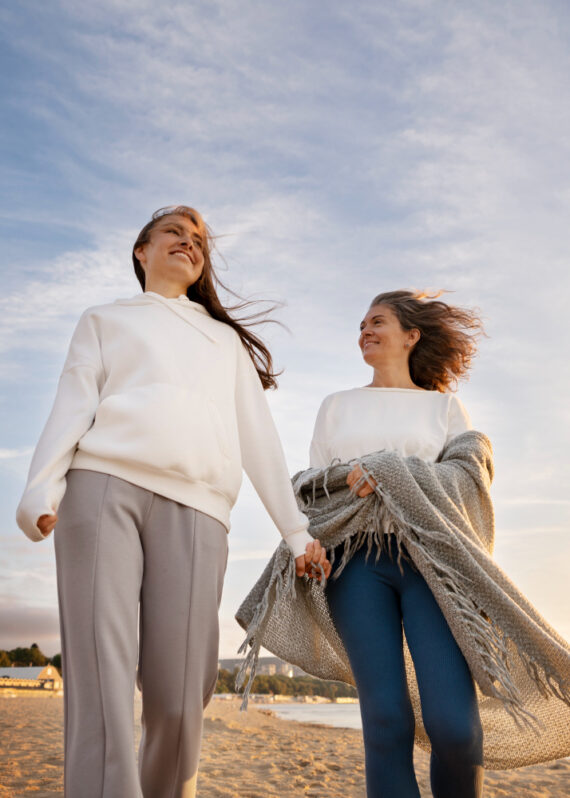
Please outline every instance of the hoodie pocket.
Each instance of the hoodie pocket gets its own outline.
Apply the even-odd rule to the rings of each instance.
[[[201,481],[211,484],[216,483],[229,464],[225,436],[220,416],[212,399],[197,391],[193,392],[171,384],[155,383],[104,397],[97,410],[94,424],[80,441],[79,448],[94,455],[157,470],[171,471],[187,477],[192,481]]]

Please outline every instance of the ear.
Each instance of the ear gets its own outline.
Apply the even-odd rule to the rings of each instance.
[[[145,254],[146,245],[144,244],[134,249],[134,253],[143,268],[146,264],[146,252]]]
[[[421,338],[421,334],[419,328],[414,328],[408,331],[408,341],[410,348],[413,348]]]

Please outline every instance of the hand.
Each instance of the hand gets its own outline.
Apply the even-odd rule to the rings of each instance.
[[[353,469],[349,474],[346,481],[346,482],[354,493],[353,486],[355,485],[363,478],[363,471],[359,465],[355,465]],[[360,497],[364,498],[374,492],[372,486],[366,482],[360,488],[356,493]],[[378,484],[374,478],[368,475],[368,479],[372,482],[375,487]]]
[[[319,564],[323,567],[325,578],[329,577],[331,570],[331,565],[326,556],[326,551],[321,545],[319,540],[316,539],[311,542],[307,543],[305,554],[296,558],[296,575],[300,577],[305,574],[311,578],[315,578],[321,582],[321,574],[320,569],[311,566]]]
[[[56,514],[51,515],[45,514],[38,518],[37,525],[40,530],[41,534],[46,537],[52,532],[57,522],[58,518]]]

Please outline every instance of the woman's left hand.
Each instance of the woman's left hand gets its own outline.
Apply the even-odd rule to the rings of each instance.
[[[354,486],[362,479],[363,475],[362,469],[359,465],[355,465],[353,469],[349,474],[346,481],[352,492],[354,492],[353,486]],[[356,492],[358,496],[363,498],[374,492],[372,486],[366,482]],[[368,476],[368,478],[376,487],[377,483],[372,476]]]
[[[331,565],[326,556],[326,551],[321,545],[319,540],[317,538],[311,542],[307,543],[305,554],[296,558],[296,575],[300,577],[305,574],[311,578],[315,578],[321,582],[321,572],[319,568],[314,566],[322,565],[326,579],[330,575],[331,569]]]

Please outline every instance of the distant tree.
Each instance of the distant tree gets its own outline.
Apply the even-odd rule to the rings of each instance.
[[[220,669],[218,673],[218,679],[215,691],[217,693],[235,693],[235,678],[237,671],[237,667],[233,673],[225,669]]]
[[[32,643],[30,649],[30,654],[33,664],[37,666],[42,666],[48,664],[49,658],[45,656],[36,643]]]
[[[12,663],[16,666],[42,666],[48,664],[48,658],[44,655],[35,643],[29,648],[18,647],[9,651],[8,653]]]
[[[12,662],[9,655],[7,651],[3,650],[0,650],[0,667],[10,667],[12,664]]]
[[[289,677],[282,675],[271,675],[261,674],[256,676],[253,682],[251,691],[254,693],[272,695],[270,694],[320,696],[332,699],[339,697],[357,697],[356,688],[343,682],[328,681],[309,676]],[[223,669],[219,669],[216,693],[236,693],[235,680],[237,672],[237,667],[233,672]]]
[[[61,653],[58,653],[51,658],[51,664],[55,667],[61,672]]]

